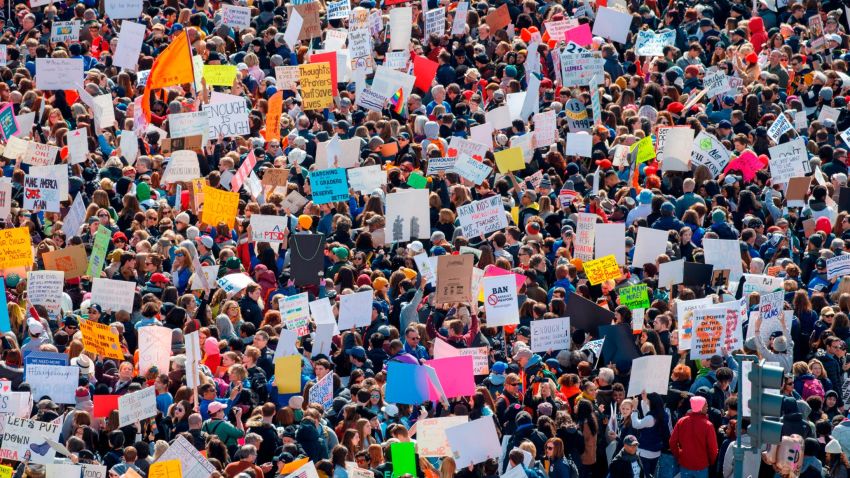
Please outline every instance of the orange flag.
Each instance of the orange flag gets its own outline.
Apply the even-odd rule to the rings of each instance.
[[[282,91],[278,91],[269,99],[268,106],[268,112],[266,118],[266,141],[276,140],[280,140],[280,120],[282,112]]]
[[[186,32],[184,29],[175,37],[170,45],[158,55],[152,67],[146,84],[142,101],[142,109],[146,118],[149,122],[151,115],[150,108],[150,95],[152,90],[188,83],[194,84],[194,73],[191,50]]]

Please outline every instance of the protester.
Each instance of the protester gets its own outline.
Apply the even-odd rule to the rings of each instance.
[[[746,398],[754,393],[740,356],[747,355],[782,366],[782,445],[743,457],[746,475],[847,477],[850,436],[847,347],[850,343],[850,244],[848,18],[841,2],[471,2],[327,1],[13,2],[2,11],[0,106],[0,270],[0,398],[7,416],[0,455],[17,477],[171,475],[177,459],[186,478],[492,477],[563,478],[734,476],[737,443],[752,444]],[[776,458],[784,445],[798,450],[794,460]]]

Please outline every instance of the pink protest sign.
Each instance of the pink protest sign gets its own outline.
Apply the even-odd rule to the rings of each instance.
[[[583,24],[565,31],[565,39],[568,44],[571,41],[583,47],[589,46],[592,42],[592,33],[589,24]]]

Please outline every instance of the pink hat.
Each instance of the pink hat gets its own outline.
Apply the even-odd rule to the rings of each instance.
[[[696,413],[701,413],[707,401],[704,397],[699,396],[695,396],[690,398],[690,402],[691,410]]]
[[[216,355],[220,354],[219,344],[217,339],[213,337],[208,337],[204,343],[204,350],[205,354],[210,355]]]

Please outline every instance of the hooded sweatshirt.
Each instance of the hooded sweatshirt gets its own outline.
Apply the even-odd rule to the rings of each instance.
[[[422,141],[422,158],[423,160],[427,158],[427,152],[429,144],[434,144],[442,151],[441,155],[442,157],[447,150],[448,144],[445,139],[439,137],[439,124],[434,121],[428,121],[424,126],[424,130],[426,138]]]

